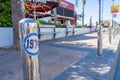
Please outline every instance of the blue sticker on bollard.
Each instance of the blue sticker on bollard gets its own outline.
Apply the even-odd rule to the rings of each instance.
[[[34,56],[39,54],[39,48],[38,37],[37,33],[31,33],[27,35],[23,40],[23,44],[25,53],[29,55],[30,56]]]

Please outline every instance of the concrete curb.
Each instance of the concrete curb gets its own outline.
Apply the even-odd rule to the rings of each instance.
[[[106,80],[114,80],[115,75],[117,66],[118,61],[119,57],[120,52],[119,54],[120,48],[120,42],[119,40],[119,44],[117,48],[117,49],[114,60],[113,62],[110,70]]]

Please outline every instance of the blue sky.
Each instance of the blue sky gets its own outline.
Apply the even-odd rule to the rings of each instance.
[[[93,20],[91,21],[95,22],[98,21],[98,0],[86,0],[85,9],[85,24],[88,23],[89,23],[90,17],[91,15]],[[101,3],[104,3],[103,14],[103,19],[106,20],[111,20],[112,16],[110,12],[110,8],[112,4],[112,0],[100,0],[104,2]],[[82,10],[81,12],[82,8],[82,0],[79,0],[77,8],[75,5],[75,9],[78,14],[81,14]],[[120,11],[118,14],[117,12],[117,17],[113,19],[116,20],[118,22],[120,22]],[[120,0],[115,0],[114,4],[116,5],[120,5]],[[75,4],[75,0],[66,0],[68,1]]]

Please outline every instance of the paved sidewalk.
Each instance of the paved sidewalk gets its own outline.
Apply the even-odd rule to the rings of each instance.
[[[116,51],[119,40],[119,36],[117,36],[116,40],[113,40],[113,42],[110,46],[109,43],[107,42],[109,42],[107,38],[109,36],[105,35],[107,33],[104,33],[103,44],[103,55],[100,57],[96,55],[96,49],[94,48],[84,48],[84,50],[89,51],[90,54],[89,54],[84,58],[73,65],[65,71],[53,79],[54,80],[106,80],[106,79],[108,75],[108,73],[112,64]]]
[[[97,34],[95,33],[89,33],[91,34],[87,34],[70,37],[64,38],[48,41],[41,42],[41,44],[40,51],[41,49],[40,58],[41,80],[105,80],[106,77],[112,64],[116,49],[117,49],[117,46],[119,38],[118,36],[117,39],[113,41],[112,45],[109,45],[108,40],[108,33],[104,33],[103,39],[104,37],[104,43],[103,56],[100,57],[96,56],[97,40]],[[11,50],[5,51],[7,50],[0,50],[0,80],[23,80],[22,69],[22,58],[20,54],[20,51]]]

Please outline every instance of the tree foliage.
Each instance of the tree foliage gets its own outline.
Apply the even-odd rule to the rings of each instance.
[[[12,27],[12,21],[11,8],[10,0],[0,0],[0,27]]]

